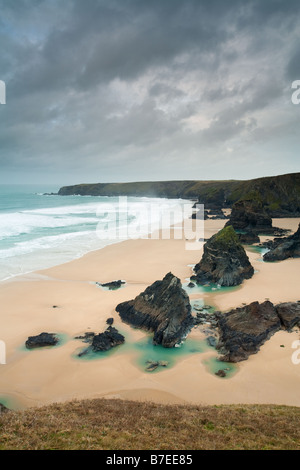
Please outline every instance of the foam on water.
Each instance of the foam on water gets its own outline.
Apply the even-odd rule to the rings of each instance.
[[[172,200],[156,198],[130,198],[71,196],[45,195],[35,187],[2,187],[0,189],[0,281],[18,275],[54,266],[82,256],[86,253],[129,238],[140,238],[157,229],[162,228],[181,221],[183,212],[175,211],[175,217],[172,211],[188,202],[181,200]],[[47,192],[49,188],[42,188]],[[174,218],[168,217],[172,213]]]

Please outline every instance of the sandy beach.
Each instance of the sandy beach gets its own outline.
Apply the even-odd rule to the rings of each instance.
[[[205,352],[179,356],[174,366],[154,373],[146,372],[138,367],[134,348],[119,346],[116,351],[104,358],[87,361],[76,358],[75,353],[84,343],[73,338],[87,331],[102,332],[106,327],[106,319],[113,316],[115,325],[125,336],[127,341],[132,344],[145,338],[145,332],[133,329],[122,323],[114,308],[118,303],[132,299],[156,280],[161,279],[170,271],[185,283],[192,273],[192,266],[201,259],[202,251],[186,250],[185,240],[171,240],[154,239],[127,240],[88,254],[77,260],[5,282],[0,283],[0,339],[6,343],[6,365],[0,365],[0,403],[2,398],[9,400],[17,407],[36,406],[73,399],[101,397],[113,397],[171,403],[223,404],[240,403],[300,405],[299,387],[300,367],[292,363],[292,343],[299,338],[299,331],[288,332],[280,331],[262,346],[259,353],[238,364],[233,375],[225,379],[215,376],[204,362],[217,355],[216,351],[208,348]],[[225,311],[256,300],[261,302],[268,299],[274,303],[299,300],[300,259],[289,259],[281,262],[263,263],[260,254],[249,249],[247,252],[256,274],[237,288],[229,292],[193,293],[191,299],[203,298],[205,304],[214,305],[218,310]],[[63,339],[58,347],[29,351],[23,345],[28,337],[45,331],[60,334]],[[224,226],[224,220],[206,220],[204,237],[208,238]],[[273,226],[297,230],[300,219],[273,219]],[[126,280],[126,286],[114,291],[105,290],[96,285],[118,279]],[[190,333],[189,338],[203,340],[203,333],[197,328]]]

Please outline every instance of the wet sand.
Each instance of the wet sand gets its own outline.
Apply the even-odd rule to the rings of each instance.
[[[170,403],[220,404],[225,403],[268,403],[300,406],[300,397],[298,391],[300,376],[300,365],[292,364],[292,342],[300,338],[297,329],[291,333],[280,331],[263,345],[259,353],[238,364],[236,373],[231,378],[221,378],[214,375],[203,362],[207,359],[218,354],[213,350],[183,356],[174,366],[155,373],[146,372],[136,365],[136,352],[121,346],[109,356],[95,361],[84,361],[74,357],[74,352],[84,344],[73,337],[87,331],[104,332],[107,317],[114,317],[116,328],[120,329],[132,343],[145,337],[145,333],[131,328],[121,322],[114,308],[119,302],[132,299],[157,279],[161,279],[170,271],[184,282],[192,273],[191,266],[201,260],[202,250],[187,250],[185,240],[167,239],[156,239],[128,240],[88,254],[81,258],[59,266],[1,283],[0,288],[0,339],[5,341],[7,349],[7,365],[0,365],[0,398],[8,398],[21,407],[35,406],[77,398],[112,397]],[[205,304],[210,304],[223,311],[257,300],[262,301],[268,299],[274,303],[299,300],[300,259],[291,259],[276,263],[261,262],[260,255],[249,250],[247,252],[256,272],[252,279],[246,281],[239,287],[229,292],[193,293],[191,299],[203,298]],[[23,347],[27,337],[38,334],[44,331],[62,334],[62,344],[56,347],[29,351]],[[118,279],[126,280],[126,286],[113,292],[97,287],[96,282],[107,282]],[[205,224],[205,237],[208,238],[224,226],[224,220],[207,220]],[[273,219],[274,226],[296,230],[300,219]],[[193,329],[189,337],[201,340],[203,336],[199,329]]]

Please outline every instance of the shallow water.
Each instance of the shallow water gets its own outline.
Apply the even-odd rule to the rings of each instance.
[[[203,360],[203,363],[206,367],[209,372],[214,374],[220,370],[224,370],[226,374],[226,377],[220,377],[223,378],[231,378],[238,370],[237,364],[220,361],[217,356],[214,356],[207,359]]]
[[[159,373],[174,366],[182,359],[191,355],[198,354],[200,355],[208,351],[216,352],[216,357],[210,358],[205,364],[209,372],[213,374],[220,369],[229,369],[226,373],[228,378],[237,370],[235,365],[217,361],[217,351],[213,347],[209,345],[206,339],[200,340],[187,337],[179,346],[172,348],[165,348],[160,345],[154,345],[152,340],[153,336],[149,334],[140,340],[135,342],[123,332],[125,339],[125,343],[109,350],[102,352],[94,352],[90,349],[88,344],[78,347],[72,355],[73,359],[80,361],[98,361],[104,360],[114,355],[135,352],[133,362],[141,371],[151,373]],[[158,366],[155,370],[151,371],[146,370],[150,362],[166,362],[168,366]],[[78,358],[78,354],[86,349],[88,353]]]
[[[17,399],[5,394],[0,394],[0,403],[10,410],[12,410],[16,411],[21,410],[25,408],[25,406],[21,405],[21,404]]]
[[[264,254],[271,250],[267,249],[269,248],[263,247],[262,247],[254,245],[248,245],[245,247],[247,251],[249,251],[253,253],[256,253],[260,255],[258,259],[257,257],[257,261],[264,262],[263,255],[264,257]]]
[[[232,292],[240,288],[240,286],[232,286],[228,287],[220,286],[219,284],[211,283],[204,285],[197,284],[195,281],[194,286],[195,287],[187,287],[190,282],[188,278],[187,282],[182,285],[183,289],[187,292],[188,295],[195,294],[217,293],[227,293]]]
[[[19,350],[24,352],[24,351],[28,352],[44,350],[45,349],[49,349],[58,348],[62,346],[68,342],[70,338],[70,337],[68,334],[64,333],[58,333],[54,332],[55,336],[58,337],[59,340],[57,344],[53,346],[46,346],[35,348],[30,349],[26,347],[25,343],[27,339],[28,338],[25,339],[23,344],[18,348]]]

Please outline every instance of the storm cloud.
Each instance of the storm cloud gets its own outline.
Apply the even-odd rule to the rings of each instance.
[[[300,106],[293,105],[291,85],[294,80],[300,80],[300,2],[296,0],[151,0],[17,0],[0,0],[0,79],[6,82],[6,105],[0,105],[0,183],[15,182],[37,182],[61,185],[90,182],[180,179],[242,179],[298,171]]]

